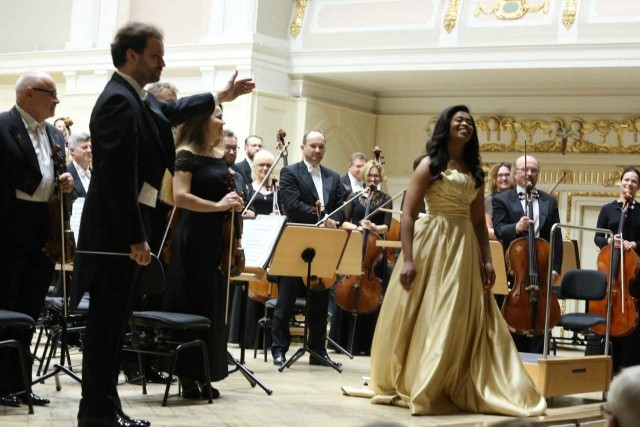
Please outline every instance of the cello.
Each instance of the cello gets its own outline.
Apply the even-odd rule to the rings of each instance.
[[[48,210],[50,223],[47,240],[45,244],[45,251],[50,261],[54,263],[66,264],[73,261],[75,253],[75,238],[70,226],[70,202],[68,194],[63,194],[58,185],[56,189],[49,199],[48,204]],[[66,165],[64,160],[60,154],[60,148],[55,145],[51,145],[54,170],[54,180],[57,184],[61,175],[66,172]]]
[[[376,242],[381,239],[379,235],[364,228],[363,231],[361,275],[347,275],[342,277],[335,286],[335,290],[334,296],[336,304],[344,310],[355,315],[370,313],[376,311],[380,306],[382,302],[382,280],[375,275],[374,269],[382,253],[382,248],[377,246]],[[366,189],[366,195],[365,217],[369,214],[373,192],[376,191],[374,184]]]
[[[611,283],[611,310],[610,335],[616,337],[626,336],[636,330],[638,319],[638,313],[636,303],[636,299],[631,296],[629,288],[636,275],[636,271],[640,258],[634,250],[626,251],[619,247],[615,247],[613,243],[603,247],[597,256],[597,268],[606,274]],[[623,230],[628,209],[633,202],[633,196],[626,192],[621,209],[618,232],[622,244],[623,240]],[[603,300],[593,300],[589,302],[589,313],[601,314],[606,317],[608,300],[608,294]],[[606,325],[597,325],[591,328],[596,334],[605,335]]]
[[[561,313],[556,293],[546,294],[546,284],[549,279],[548,275],[550,244],[546,240],[535,237],[534,221],[530,222],[527,236],[515,239],[510,245],[505,256],[508,270],[514,277],[514,286],[505,298],[502,308],[502,312],[509,329],[516,334],[532,336],[545,334],[545,325],[547,298],[550,298],[550,313],[549,330],[558,323]],[[526,188],[526,210],[530,219],[533,219],[533,206],[535,195],[532,190],[532,184],[528,182]]]

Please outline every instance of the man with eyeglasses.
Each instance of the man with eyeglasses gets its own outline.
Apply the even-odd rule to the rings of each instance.
[[[540,167],[538,160],[529,155],[526,159],[525,166],[525,156],[520,157],[514,162],[516,187],[510,190],[495,195],[493,199],[493,220],[496,237],[501,240],[505,251],[516,238],[529,236],[529,226],[533,224],[535,237],[543,239],[550,243],[552,225],[560,222],[557,202],[555,198],[549,194],[536,189]],[[512,334],[517,347],[520,352],[542,353],[543,347],[543,336],[530,337]],[[552,283],[556,283],[561,270],[562,260],[562,237],[559,229],[557,229],[555,238],[554,257],[552,261]],[[532,203],[528,204],[525,196],[529,193]],[[529,205],[533,206],[533,211],[529,212]]]
[[[55,81],[49,74],[38,71],[29,71],[20,76],[16,84],[16,104],[10,111],[0,113],[0,160],[4,176],[0,184],[0,308],[27,314],[34,318],[38,317],[54,272],[54,265],[43,250],[49,231],[48,201],[58,186],[65,193],[71,193],[74,187],[73,178],[66,170],[56,179],[52,155],[57,152],[62,163],[65,159],[64,136],[59,130],[44,121],[54,115],[58,101]],[[0,378],[0,405],[16,406],[27,402],[25,394],[11,395],[24,389],[18,357],[5,349],[0,349],[0,365],[6,368]],[[6,329],[0,332],[0,340],[15,339],[21,342],[28,354],[33,331]],[[45,405],[49,403],[48,399],[33,395],[33,405]],[[31,363],[27,369],[31,376]]]

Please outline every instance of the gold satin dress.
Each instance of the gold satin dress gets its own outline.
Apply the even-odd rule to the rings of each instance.
[[[432,182],[425,195],[429,213],[415,223],[413,247],[417,275],[409,291],[404,290],[399,279],[403,263],[401,254],[392,274],[378,320],[371,351],[371,387],[375,393],[372,402],[408,407],[413,415],[442,414],[461,411],[516,416],[543,415],[547,404],[526,372],[502,316],[491,292],[484,292],[481,275],[481,252],[473,227],[469,219],[470,205],[478,191],[471,176],[454,170],[446,170],[442,180]]]

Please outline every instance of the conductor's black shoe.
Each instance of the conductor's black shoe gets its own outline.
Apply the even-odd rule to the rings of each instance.
[[[0,405],[5,406],[15,407],[19,407],[20,406],[20,402],[16,396],[11,395],[7,395],[5,396],[1,396],[0,399]]]
[[[273,364],[277,366],[282,366],[286,361],[286,359],[284,353],[280,351],[275,351],[273,354]]]
[[[46,398],[41,397],[31,393],[32,403],[35,406],[44,406],[49,404],[50,400]],[[27,395],[26,393],[22,393],[18,395],[17,394],[17,399],[24,404],[27,404]]]
[[[159,371],[153,366],[148,366],[145,371],[145,377],[148,383],[152,383],[167,384],[170,382],[174,382],[178,380],[175,377],[170,379],[169,376]]]
[[[342,366],[343,365],[339,362],[332,361],[326,352],[319,352],[318,354],[321,358],[330,363],[338,367]],[[330,366],[328,365],[323,363],[314,356],[310,354],[309,363],[311,365],[326,366]]]

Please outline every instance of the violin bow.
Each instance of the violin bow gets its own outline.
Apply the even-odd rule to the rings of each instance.
[[[363,218],[363,220],[369,219],[369,218],[375,214],[381,209],[388,205],[390,203],[397,199],[400,195],[404,194],[406,190],[402,190],[390,199],[383,203],[379,206],[373,211]]]
[[[325,217],[321,219],[315,224],[313,225],[318,226],[322,224],[328,220],[332,215],[338,212],[343,209],[351,203],[362,194],[365,190],[362,190],[357,192],[350,198],[340,206],[330,213],[329,214],[325,214]]]
[[[285,153],[287,148],[290,144],[290,142],[286,142],[279,153],[275,160],[265,175],[262,180],[259,188],[254,194],[242,212],[240,216],[244,216],[258,194],[265,185],[269,178],[272,172],[277,165],[279,161],[283,158],[283,153]]]

